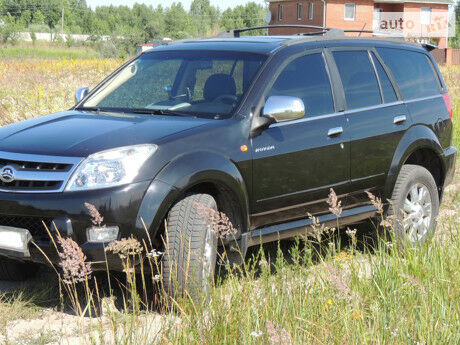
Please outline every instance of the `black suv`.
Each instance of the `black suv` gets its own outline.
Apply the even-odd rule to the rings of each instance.
[[[202,282],[213,273],[219,248],[216,233],[202,214],[211,210],[222,212],[230,219],[237,234],[219,243],[237,243],[241,250],[258,243],[294,237],[311,224],[311,213],[320,223],[337,223],[326,202],[332,187],[341,200],[343,211],[338,219],[343,226],[376,216],[376,209],[370,202],[367,191],[390,202],[385,210],[401,219],[395,230],[397,236],[415,244],[422,242],[433,232],[444,188],[453,178],[457,150],[452,145],[452,106],[443,78],[426,46],[394,40],[350,37],[336,32],[317,35],[232,37],[184,41],[154,48],[127,62],[91,91],[86,88],[77,91],[77,105],[70,110],[9,125],[0,129],[0,279],[26,279],[34,263],[45,262],[41,250],[55,263],[59,259],[43,224],[78,243],[95,269],[106,269],[104,247],[108,242],[132,236],[142,241],[151,241],[154,248],[168,253],[163,256],[165,281],[177,275],[180,283],[187,273]],[[86,203],[93,205],[104,216],[104,226],[93,225]],[[106,253],[111,269],[121,269],[117,255]],[[171,264],[179,268],[172,273]]]

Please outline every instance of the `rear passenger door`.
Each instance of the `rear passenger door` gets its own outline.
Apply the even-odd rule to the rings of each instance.
[[[337,194],[345,194],[349,189],[349,154],[347,129],[345,116],[335,109],[333,91],[331,87],[330,76],[322,51],[318,50],[314,52],[295,56],[276,72],[272,83],[264,93],[265,100],[271,96],[291,96],[301,98],[305,104],[306,115],[301,119],[276,123],[272,125],[253,140],[253,165],[254,177],[253,186],[254,212],[251,223],[256,227],[275,222],[281,222],[298,218],[307,218],[307,212],[314,214],[329,212],[325,201],[331,188],[335,189]]]
[[[391,70],[400,89],[401,95],[411,116],[414,125],[424,125],[428,126],[437,134],[441,144],[444,148],[450,146],[451,121],[441,92],[445,90],[431,59],[426,51],[389,48],[376,48],[379,54]]]
[[[387,68],[373,48],[348,48],[330,49],[330,54],[338,69],[346,103],[345,115],[347,120],[350,139],[350,161],[351,193],[347,201],[348,206],[357,206],[370,202],[366,192],[367,190],[382,197],[383,188],[391,163],[394,152],[402,136],[411,124],[406,107],[400,99],[399,92],[389,77]]]

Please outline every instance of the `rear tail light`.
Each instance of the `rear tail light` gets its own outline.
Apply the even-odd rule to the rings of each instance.
[[[443,94],[443,98],[445,102],[450,118],[454,117],[453,116],[453,109],[451,99],[448,93],[444,93],[446,94]]]

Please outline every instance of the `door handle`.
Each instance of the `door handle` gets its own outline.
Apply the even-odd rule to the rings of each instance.
[[[393,119],[394,124],[400,124],[405,122],[406,121],[406,117],[405,115],[402,115],[394,117],[394,121]]]
[[[329,129],[328,134],[329,137],[331,137],[339,135],[344,132],[342,127],[336,127],[334,128]]]

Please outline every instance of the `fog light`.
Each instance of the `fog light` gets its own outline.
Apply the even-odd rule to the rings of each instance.
[[[29,231],[25,229],[4,226],[0,226],[0,249],[10,250],[24,253],[24,255],[29,256],[28,246],[29,242],[32,238]]]
[[[118,226],[108,226],[106,227],[92,227],[87,229],[87,241],[93,243],[99,243],[110,242],[115,240],[118,238],[119,228]]]

